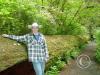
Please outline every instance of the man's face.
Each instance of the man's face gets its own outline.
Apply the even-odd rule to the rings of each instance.
[[[38,27],[32,27],[32,31],[33,33],[37,33],[38,31]]]

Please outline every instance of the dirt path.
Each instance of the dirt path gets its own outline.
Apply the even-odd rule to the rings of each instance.
[[[77,65],[76,60],[72,60],[70,64],[66,65],[64,69],[61,71],[59,75],[100,75],[100,65],[96,63],[94,59],[95,52],[96,48],[95,50],[96,46],[94,42],[90,42],[85,49],[85,51],[84,49],[81,55],[88,55],[90,57],[91,61],[91,63],[89,67],[87,68],[81,68]]]

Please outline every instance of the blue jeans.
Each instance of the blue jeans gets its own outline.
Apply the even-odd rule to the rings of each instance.
[[[39,61],[37,62],[32,62],[34,70],[35,70],[36,74],[37,75],[44,75],[45,65],[45,61],[43,62],[44,61]]]

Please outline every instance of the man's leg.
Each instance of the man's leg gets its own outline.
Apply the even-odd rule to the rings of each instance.
[[[42,75],[46,75],[44,74],[45,66],[45,62],[41,62],[41,63]]]
[[[40,62],[32,62],[34,69],[36,73],[36,75],[42,75],[42,71],[41,64]]]

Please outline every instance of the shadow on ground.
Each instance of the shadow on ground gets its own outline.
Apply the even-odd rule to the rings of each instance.
[[[20,62],[16,64],[15,65],[10,67],[5,70],[0,72],[0,75],[36,75],[34,70],[32,66],[32,63],[28,62],[28,59],[25,60]]]

